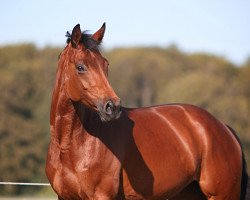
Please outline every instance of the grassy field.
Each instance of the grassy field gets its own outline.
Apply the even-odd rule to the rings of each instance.
[[[16,195],[10,196],[5,196],[2,194],[0,194],[0,200],[57,200],[57,196],[54,191],[53,191],[51,187],[44,187],[44,189],[43,189],[37,193],[34,194],[26,192],[26,193],[20,196]]]

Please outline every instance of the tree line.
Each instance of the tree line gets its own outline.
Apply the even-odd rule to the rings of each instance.
[[[122,101],[124,107],[138,107],[169,103],[185,103],[197,105],[209,111],[219,119],[234,128],[238,133],[244,146],[248,165],[250,167],[250,88],[250,59],[240,66],[236,65],[223,57],[206,53],[185,53],[173,45],[165,48],[153,47],[118,48],[103,51],[103,55],[109,60],[109,79],[115,90]],[[31,182],[47,182],[44,170],[47,147],[49,140],[49,122],[50,102],[53,89],[58,56],[63,48],[49,47],[41,49],[32,44],[20,44],[0,47],[0,174],[0,181]],[[23,187],[7,186],[0,186],[0,194],[20,194],[25,191]]]

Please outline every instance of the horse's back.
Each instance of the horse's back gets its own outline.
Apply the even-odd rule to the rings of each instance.
[[[191,105],[175,104],[167,105],[144,108],[134,109],[127,111],[129,117],[134,123],[133,134],[134,142],[138,151],[144,162],[143,166],[147,166],[148,172],[152,173],[153,180],[147,179],[145,188],[140,188],[141,191],[152,186],[151,193],[156,194],[170,196],[179,192],[191,182],[196,179],[202,187],[204,193],[216,193],[221,184],[223,177],[229,177],[235,182],[239,182],[232,177],[240,177],[241,169],[241,150],[240,146],[235,138],[228,128],[206,111],[200,108]],[[137,161],[135,166],[124,172],[128,178],[134,174],[140,174],[141,168]],[[131,164],[137,158],[133,158],[133,148],[131,148],[129,153],[125,160]],[[141,177],[137,178],[139,179],[146,180]],[[232,175],[228,175],[229,171]],[[133,186],[130,179],[130,184]]]

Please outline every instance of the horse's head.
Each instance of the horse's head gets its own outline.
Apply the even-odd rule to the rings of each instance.
[[[101,54],[98,47],[102,41],[104,35],[105,29],[105,22],[102,27],[96,32],[92,35],[88,34],[85,32],[82,33],[79,24],[75,26],[71,34],[67,33],[68,39],[68,45],[60,57],[60,59],[63,59],[64,71],[64,87],[66,94],[71,100],[76,102],[80,102],[86,106],[98,112],[100,116],[103,121],[110,121],[119,118],[121,111],[121,102],[120,100],[109,83],[108,78],[108,67],[109,63]]]

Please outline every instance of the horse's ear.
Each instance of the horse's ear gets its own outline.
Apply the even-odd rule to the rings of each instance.
[[[81,29],[80,28],[80,24],[77,24],[73,29],[71,39],[71,43],[74,48],[78,48],[77,47],[80,42],[82,35]]]
[[[93,39],[98,42],[99,45],[101,43],[104,36],[106,25],[107,24],[103,23],[102,27],[92,35],[92,39]]]

